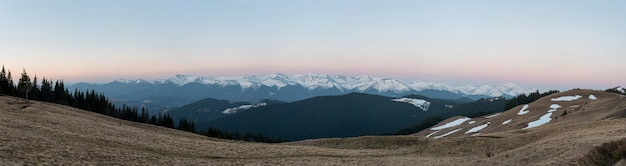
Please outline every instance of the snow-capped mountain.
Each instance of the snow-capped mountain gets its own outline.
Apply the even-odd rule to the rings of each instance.
[[[279,74],[271,74],[269,75],[239,76],[205,77],[192,75],[178,75],[169,79],[153,80],[138,79],[134,80],[122,79],[103,84],[80,83],[71,86],[70,89],[89,90],[93,89],[104,93],[113,99],[125,101],[153,101],[172,106],[177,106],[208,97],[233,101],[257,102],[263,99],[271,99],[285,101],[294,101],[324,95],[338,95],[356,92],[381,95],[392,97],[400,97],[412,94],[418,94],[433,98],[456,99],[464,97],[475,99],[488,97],[509,96],[515,96],[522,93],[527,93],[537,90],[522,88],[512,83],[508,83],[501,85],[487,85],[475,86],[471,85],[461,86],[452,86],[440,83],[416,81],[411,83],[395,79],[366,76],[355,76],[308,74],[289,75]]]
[[[223,77],[204,77],[192,75],[178,75],[172,78],[168,79],[149,81],[140,79],[136,80],[128,80],[124,79],[113,81],[122,83],[131,84],[149,83],[150,84],[175,84],[181,87],[193,83],[197,83],[206,85],[233,86],[239,86],[242,91],[259,89],[264,86],[279,89],[289,86],[302,86],[308,90],[331,89],[336,89],[342,92],[364,92],[368,90],[374,90],[377,92],[390,92],[401,93],[413,91],[421,91],[426,89],[437,90],[443,90],[465,95],[479,95],[493,97],[506,95],[513,96],[534,91],[536,89],[524,89],[512,83],[507,83],[497,86],[487,85],[477,86],[468,85],[455,87],[440,83],[426,82],[406,82],[398,80],[386,78],[379,78],[367,76],[320,75],[314,74],[288,75],[278,74],[272,74],[268,75],[243,76]]]

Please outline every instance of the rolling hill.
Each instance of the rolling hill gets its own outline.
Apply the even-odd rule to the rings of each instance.
[[[435,127],[420,132],[415,135],[422,136],[435,137],[439,138],[444,135],[447,137],[468,136],[472,135],[474,136],[491,133],[515,130],[526,130],[545,125],[552,125],[577,123],[587,121],[595,121],[614,118],[622,116],[626,116],[626,103],[622,95],[600,91],[584,90],[572,90],[570,91],[553,94],[542,98],[534,102],[525,105],[521,105],[504,112],[475,118],[461,117],[454,117],[443,121]]]
[[[614,163],[626,156],[615,156],[603,152],[620,154],[625,152],[614,149],[624,148],[626,141],[626,119],[624,115],[626,100],[624,96],[596,91],[568,91],[543,98],[528,105],[529,115],[534,111],[543,112],[526,118],[532,121],[546,113],[555,98],[578,95],[584,96],[575,101],[559,101],[558,105],[571,107],[572,112],[541,126],[528,129],[521,129],[527,126],[511,124],[513,129],[501,130],[485,128],[480,136],[452,135],[438,139],[424,137],[430,133],[421,132],[411,136],[368,136],[349,138],[316,139],[277,144],[253,143],[214,139],[187,132],[149,125],[125,121],[65,106],[10,97],[0,96],[0,163],[7,165],[200,165],[587,165],[598,164],[592,159],[607,157]],[[492,117],[504,119],[508,116],[519,116],[521,106]],[[572,105],[581,104],[580,110],[574,111]],[[591,101],[587,93],[592,93],[597,99]],[[436,126],[440,126],[456,119],[452,118]],[[475,124],[480,125],[477,118]],[[494,124],[500,121],[492,120]]]

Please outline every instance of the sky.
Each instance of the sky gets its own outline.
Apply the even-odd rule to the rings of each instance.
[[[513,1],[487,0],[468,1],[430,0],[210,0],[203,1],[139,0],[0,0],[0,62],[16,76],[24,69],[31,75],[75,82],[107,82],[117,79],[165,79],[181,73],[205,76],[234,76],[278,73],[289,74],[315,73],[320,74],[364,75],[412,81],[427,81],[461,85],[500,84],[510,82],[529,88],[553,88],[562,89],[581,88],[604,89],[626,84],[626,1],[536,0]]]

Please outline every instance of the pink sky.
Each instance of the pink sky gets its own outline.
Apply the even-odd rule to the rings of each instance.
[[[24,67],[29,74],[74,82],[107,82],[117,79],[164,79],[179,74],[192,74],[204,76],[225,76],[279,73],[290,74],[312,73],[323,74],[366,75],[412,81],[429,81],[460,85],[500,84],[510,82],[529,88],[586,88],[603,89],[626,84],[626,11],[624,2],[554,1],[493,2],[489,3],[475,2],[367,1],[214,1],[176,2],[156,0],[149,3],[130,1],[76,1],[58,2],[0,1],[0,62],[10,69],[16,78]]]

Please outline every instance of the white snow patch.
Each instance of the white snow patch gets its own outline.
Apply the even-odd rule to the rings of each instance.
[[[507,120],[501,123],[504,125],[505,125],[511,122],[512,120],[513,119],[508,119],[510,120]]]
[[[526,109],[530,106],[527,104],[525,104],[522,108],[517,114],[519,115],[523,115],[529,113],[528,109],[527,111]]]
[[[484,117],[487,118],[492,118],[497,116],[501,113],[498,113]]]
[[[539,119],[528,123],[528,126],[522,129],[527,129],[540,126],[546,124],[551,121],[551,115],[559,108],[561,108],[561,106],[557,104],[552,104],[550,107],[551,109],[547,111],[548,113],[540,117]]]
[[[466,132],[464,133],[466,134],[470,133],[477,132],[487,127],[490,123],[491,122],[488,122],[482,125],[478,126],[472,128]]]
[[[475,121],[472,121],[468,122],[468,124],[473,124],[477,122]]]
[[[442,135],[434,137],[436,139],[442,138],[446,136],[450,135],[463,129],[461,128],[454,130]]]
[[[588,98],[592,100],[596,100],[598,98],[594,95],[589,95],[589,97]]]
[[[471,118],[466,117],[462,117],[462,118],[457,119],[451,122],[446,123],[446,124],[436,127],[431,128],[430,130],[440,130],[448,128],[453,127],[460,125],[464,122],[471,119]]]
[[[549,107],[552,109],[548,110],[548,112],[553,112],[557,110],[555,109],[561,108],[561,106],[557,104],[553,104]]]
[[[583,96],[577,95],[573,96],[564,96],[556,98],[552,98],[551,101],[572,101],[580,99]]]
[[[550,116],[554,113],[550,112],[546,114],[540,117],[541,118],[535,121],[529,122],[527,127],[526,127],[522,129],[527,129],[537,127],[545,124],[551,121],[551,120]]]
[[[265,103],[256,103],[258,104],[250,105],[242,105],[238,107],[233,108],[229,108],[223,111],[222,113],[225,114],[231,114],[236,113],[240,110],[243,110],[257,107],[264,106],[267,104]]]
[[[392,99],[393,101],[398,102],[402,102],[409,103],[423,110],[423,111],[427,111],[431,103],[425,100],[419,99],[405,98],[401,98],[399,99]]]
[[[438,130],[436,131],[431,133],[426,136],[427,137],[429,137],[439,132],[440,131],[442,130]]]
[[[490,98],[489,100],[490,102],[497,101],[503,99],[500,97],[496,97],[494,98]]]

